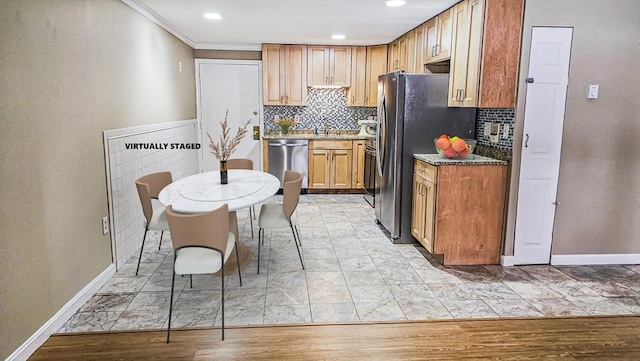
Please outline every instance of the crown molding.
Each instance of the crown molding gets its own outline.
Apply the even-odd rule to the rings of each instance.
[[[135,10],[170,33],[186,44],[195,49],[195,42],[183,34],[174,27],[167,21],[145,5],[137,0],[121,0],[121,1]]]
[[[222,50],[245,51],[262,51],[262,44],[224,44],[202,43],[196,43],[193,49],[204,50]]]

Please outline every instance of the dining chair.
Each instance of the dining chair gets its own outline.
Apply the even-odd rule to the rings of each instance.
[[[298,254],[304,271],[304,265],[302,256],[300,250],[302,246],[298,228],[298,217],[296,211],[299,201],[303,176],[301,173],[294,171],[285,171],[283,191],[283,203],[267,203],[262,205],[259,218],[258,259],[258,274],[260,269],[260,252],[261,246],[264,242],[264,229],[283,228],[289,227],[291,228]]]
[[[253,170],[253,162],[251,159],[243,158],[233,158],[227,160],[227,169],[236,169]],[[249,209],[249,214],[251,230],[251,238],[255,237],[254,236],[253,220],[255,219],[255,209],[252,205]]]
[[[138,275],[141,259],[143,253],[147,232],[150,230],[161,231],[161,235],[158,249],[160,249],[164,231],[169,231],[166,217],[165,208],[158,200],[158,195],[163,188],[173,182],[171,172],[159,172],[146,175],[138,178],[135,182],[145,219],[145,230],[140,251],[140,254],[136,270],[136,276]]]
[[[175,213],[171,205],[167,206],[166,212],[174,250],[174,262],[170,302],[167,338],[167,344],[170,340],[171,321],[175,280],[175,275],[212,274],[220,271],[222,286],[221,306],[222,320],[222,340],[224,340],[224,266],[231,253],[235,249],[240,285],[242,285],[239,256],[234,234],[229,231],[229,215],[228,204],[224,204],[220,207],[210,212],[193,214]]]

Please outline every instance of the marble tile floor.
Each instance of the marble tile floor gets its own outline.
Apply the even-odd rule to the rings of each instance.
[[[306,271],[302,270],[290,229],[267,230],[261,254],[261,273],[257,274],[257,235],[252,240],[247,211],[238,211],[242,242],[253,249],[252,262],[242,271],[243,286],[239,285],[237,273],[226,277],[225,304],[225,325],[254,325],[290,323],[358,322],[395,320],[603,315],[640,315],[640,265],[616,266],[537,266],[503,267],[498,265],[443,267],[420,246],[392,244],[375,223],[374,210],[358,195],[302,195],[298,210]],[[169,309],[173,255],[170,238],[167,234],[158,251],[159,231],[146,244],[139,275],[135,276],[137,253],[58,331],[62,333],[114,330],[156,329],[166,328]],[[172,328],[220,326],[221,279],[215,275],[193,276],[193,287],[189,286],[188,277],[176,277]]]

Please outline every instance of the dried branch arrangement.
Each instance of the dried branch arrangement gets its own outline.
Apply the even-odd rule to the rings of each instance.
[[[230,131],[227,120],[229,109],[227,109],[225,114],[224,121],[221,122],[222,133],[219,142],[215,143],[208,131],[207,134],[210,140],[209,147],[211,149],[211,153],[220,161],[225,161],[229,159],[231,155],[236,149],[240,142],[248,132],[247,127],[251,122],[251,118],[246,122],[244,126],[238,128],[236,135],[232,138],[229,137],[229,131]]]

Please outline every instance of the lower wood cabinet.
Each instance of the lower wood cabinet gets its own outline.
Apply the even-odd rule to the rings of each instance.
[[[450,265],[498,264],[503,235],[503,221],[507,170],[505,165],[444,165],[434,166],[415,159],[414,168],[412,217],[412,234],[429,252],[442,257],[443,264]]]
[[[352,141],[330,140],[311,140],[309,143],[309,189],[348,189],[352,188],[352,162],[353,160]]]

